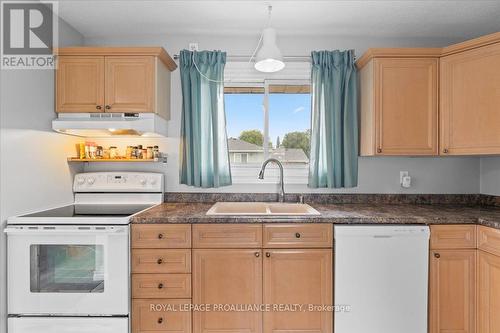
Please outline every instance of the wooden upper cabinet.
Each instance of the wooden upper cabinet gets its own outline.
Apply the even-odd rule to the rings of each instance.
[[[479,282],[478,313],[478,333],[496,333],[500,332],[500,257],[483,251],[479,251],[479,263],[478,267]]]
[[[384,155],[438,155],[438,57],[408,58],[388,57],[390,58],[373,58],[360,70],[361,88],[361,136],[360,152],[362,156]]]
[[[224,249],[194,249],[193,254],[193,265],[192,269],[193,279],[193,304],[201,305],[206,304],[218,305],[222,304],[239,305],[262,304],[262,253],[260,249],[234,249],[230,250]],[[262,313],[258,311],[227,311],[223,309],[215,310],[210,311],[198,311],[193,313],[193,331],[197,333],[258,333],[262,332]]]
[[[429,333],[474,333],[476,325],[476,250],[435,250],[431,252],[430,262],[429,303]]]
[[[170,119],[170,74],[177,66],[163,48],[155,47],[122,48],[92,47],[74,47],[57,49],[58,57],[56,101],[56,112],[105,112],[128,113],[155,113],[166,119]]]
[[[154,88],[154,74],[155,60],[153,56],[131,57],[115,56],[107,56],[105,60],[106,75],[105,76],[105,99],[106,103],[105,112],[154,112],[153,108],[155,95]]]
[[[58,56],[58,66],[56,82],[56,108],[58,112],[102,112],[104,109],[104,57],[100,56]]]
[[[300,304],[306,307],[310,304],[319,306],[323,305],[328,306],[332,305],[333,295],[332,288],[333,282],[332,253],[331,249],[285,249],[281,250],[264,250],[263,266],[264,276],[263,292],[264,304]],[[330,333],[333,329],[333,312],[304,308],[303,311],[270,311],[264,313],[264,333],[294,332],[299,333]]]
[[[440,59],[440,107],[441,116],[440,126],[441,133],[440,148],[441,154],[448,155],[500,154],[500,43],[484,46],[445,56]]]

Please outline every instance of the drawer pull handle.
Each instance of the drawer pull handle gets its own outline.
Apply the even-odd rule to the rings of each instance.
[[[158,239],[161,239],[165,236],[161,233],[159,234],[158,235]]]
[[[159,265],[163,263],[162,257],[161,259],[160,257],[157,261],[157,265],[158,263]]]
[[[160,318],[158,318],[157,322],[159,323],[157,324],[162,324],[163,323],[163,319],[161,316]]]
[[[111,109],[111,105],[106,105],[105,108],[106,109],[108,110]]]
[[[295,232],[295,237],[298,238],[302,237],[301,236],[301,234],[297,232],[296,234]]]
[[[162,289],[164,287],[163,283],[159,283],[158,285],[158,289]]]
[[[256,252],[254,253],[255,257],[260,257],[260,253],[258,252]]]
[[[266,257],[268,257],[268,259],[271,255],[271,253],[270,252],[266,252]]]
[[[96,107],[97,110],[101,110],[102,108],[102,106],[98,105]]]
[[[440,258],[440,254],[438,253],[434,253],[434,257],[438,259]]]

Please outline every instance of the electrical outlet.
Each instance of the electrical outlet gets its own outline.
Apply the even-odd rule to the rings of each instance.
[[[411,186],[411,177],[409,176],[409,172],[405,171],[400,171],[400,183],[401,187],[406,188],[410,188]]]
[[[403,182],[403,178],[407,176],[409,176],[409,172],[407,171],[400,171],[400,184],[404,183]]]
[[[189,43],[189,51],[198,51],[198,43],[196,43],[192,42],[194,43]]]

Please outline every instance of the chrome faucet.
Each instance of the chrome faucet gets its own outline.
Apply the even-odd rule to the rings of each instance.
[[[263,162],[258,178],[260,179],[264,179],[265,168],[269,162],[273,162],[278,165],[278,166],[280,170],[280,185],[279,202],[283,203],[285,200],[284,182],[283,169],[282,163],[278,160],[274,158],[270,158]]]

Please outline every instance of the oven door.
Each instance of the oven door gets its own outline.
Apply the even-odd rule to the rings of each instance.
[[[129,315],[129,226],[59,226],[10,226],[6,227],[8,247],[8,314],[25,315],[80,315],[91,316],[114,315]]]

